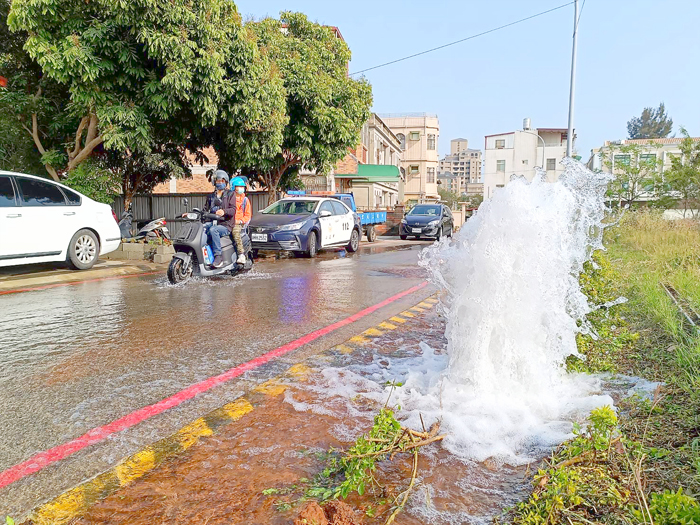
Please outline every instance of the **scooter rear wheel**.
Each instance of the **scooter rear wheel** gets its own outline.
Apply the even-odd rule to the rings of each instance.
[[[177,257],[173,257],[168,267],[167,274],[170,283],[177,284],[188,281],[192,275],[192,264],[186,265],[184,261]]]

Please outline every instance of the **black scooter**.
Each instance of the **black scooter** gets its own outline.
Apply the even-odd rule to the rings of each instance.
[[[215,223],[222,218],[216,214],[206,213],[196,208],[184,215],[186,220],[177,236],[171,240],[176,251],[167,270],[168,279],[173,284],[187,282],[193,275],[207,277],[229,273],[233,275],[251,270],[253,262],[252,244],[247,229],[243,229],[241,233],[246,257],[246,261],[243,265],[236,262],[238,256],[233,242],[230,236],[221,238],[223,265],[217,269],[208,264],[205,249],[208,240],[205,230],[205,222]]]

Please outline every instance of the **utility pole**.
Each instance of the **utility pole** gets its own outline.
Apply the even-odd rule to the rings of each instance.
[[[575,93],[575,80],[576,66],[578,22],[579,16],[579,7],[578,0],[574,0],[574,24],[573,39],[572,54],[571,69],[570,92],[569,105],[568,126],[566,156],[570,158],[572,154],[573,138],[574,101]]]

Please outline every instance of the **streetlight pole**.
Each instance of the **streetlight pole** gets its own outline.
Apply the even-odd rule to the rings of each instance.
[[[545,143],[542,137],[537,133],[531,132],[533,131],[523,130],[524,133],[527,133],[536,136],[542,143],[542,165],[541,167],[544,171],[546,162],[545,159]]]
[[[569,106],[568,123],[567,144],[566,153],[567,157],[571,157],[572,153],[573,137],[574,102],[575,90],[576,57],[577,53],[577,31],[579,15],[579,7],[578,0],[574,0],[575,9],[574,10],[574,26],[572,51],[571,72]]]

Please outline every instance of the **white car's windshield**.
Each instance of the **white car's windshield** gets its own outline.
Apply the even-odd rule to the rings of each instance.
[[[298,200],[283,200],[273,204],[260,213],[267,214],[290,215],[308,215],[312,214],[318,202],[319,201],[303,200]]]
[[[428,206],[424,205],[416,205],[407,215],[412,215],[435,216],[440,216],[440,207],[432,205]]]

